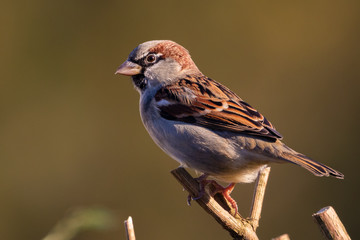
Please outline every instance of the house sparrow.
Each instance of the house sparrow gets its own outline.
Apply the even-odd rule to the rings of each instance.
[[[267,119],[254,108],[245,102],[229,89],[223,85],[205,76],[197,67],[186,49],[173,41],[165,40],[143,42],[133,50],[126,61],[117,69],[116,74],[131,76],[136,89],[140,94],[140,110],[141,118],[145,127],[156,144],[165,152],[183,166],[191,168],[204,174],[203,181],[210,175],[214,179],[230,183],[228,187],[221,189],[226,199],[237,209],[235,201],[229,195],[236,183],[250,183],[256,179],[260,170],[270,163],[291,163],[301,166],[317,176],[332,176],[341,179],[345,178],[343,174],[321,163],[315,161],[293,150],[281,142],[282,136]]]

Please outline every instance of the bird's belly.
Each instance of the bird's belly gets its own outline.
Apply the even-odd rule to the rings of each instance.
[[[208,174],[218,180],[229,182],[250,182],[254,181],[259,171],[266,163],[260,157],[242,146],[241,139],[221,136],[217,133],[202,127],[175,121],[171,121],[160,118],[150,124],[145,119],[144,125],[157,145],[170,156],[182,164],[200,172]]]

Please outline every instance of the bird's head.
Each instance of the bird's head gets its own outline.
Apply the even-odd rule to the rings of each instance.
[[[180,45],[170,40],[155,40],[151,41],[145,42],[137,46],[130,54],[128,58],[117,70],[115,74],[120,74],[130,76],[132,76],[133,81],[137,89],[141,92],[150,87],[152,88],[169,84],[173,81],[185,76],[186,75],[199,75],[201,73],[193,61],[188,51]]]

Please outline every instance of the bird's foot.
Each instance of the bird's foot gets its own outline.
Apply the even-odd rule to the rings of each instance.
[[[214,180],[207,180],[208,174],[204,174],[199,177],[194,179],[196,179],[199,183],[200,187],[199,195],[195,197],[188,195],[187,202],[187,203],[190,207],[191,203],[191,200],[197,200],[203,197],[205,192],[205,188],[210,184],[214,185],[215,190],[214,188],[209,194],[213,197],[216,193],[221,193],[225,199],[229,202],[231,206],[235,211],[234,215],[236,215],[238,211],[238,207],[236,202],[230,195],[230,194],[233,190],[235,186],[235,182],[230,184],[226,187],[224,187],[219,184]]]
[[[215,189],[212,193],[212,197],[213,196],[218,193],[221,193],[225,199],[229,202],[231,206],[235,211],[234,216],[238,213],[238,207],[236,202],[230,195],[233,190],[235,186],[235,183],[231,183],[226,187],[221,186],[221,185],[214,181],[212,184],[214,185]]]

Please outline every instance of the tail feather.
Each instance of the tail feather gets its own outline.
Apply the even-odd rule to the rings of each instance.
[[[292,150],[291,152],[285,152],[283,156],[284,160],[288,161],[292,163],[300,166],[306,169],[314,174],[314,175],[319,176],[332,176],[340,179],[344,179],[344,175],[340,172],[325,165],[321,163],[311,159],[304,155],[300,153],[298,153]]]

